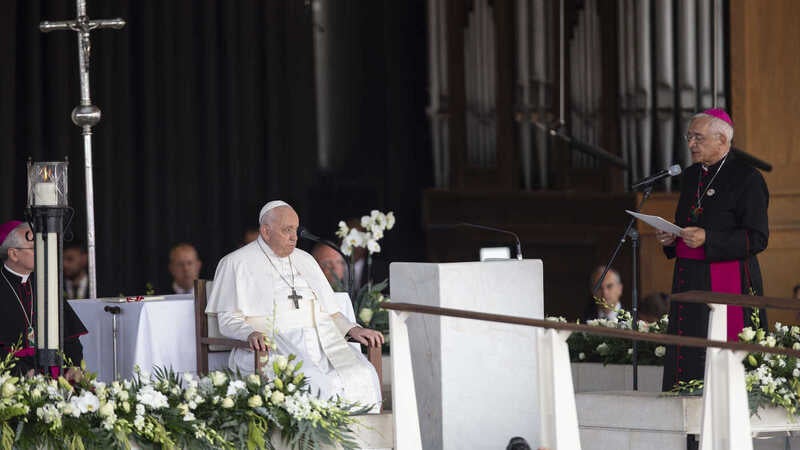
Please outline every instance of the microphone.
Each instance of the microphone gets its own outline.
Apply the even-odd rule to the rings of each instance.
[[[310,240],[314,242],[320,242],[321,238],[307,230],[305,227],[300,227],[299,234],[300,237],[304,239]]]
[[[516,246],[516,254],[518,260],[522,260],[523,256],[521,248],[521,242],[518,235],[516,233],[506,230],[498,228],[482,225],[464,222],[462,222],[455,224],[432,224],[428,226],[431,228],[445,228],[464,227],[468,227],[487,230],[507,234],[513,236],[515,240]]]
[[[348,278],[346,287],[353,301],[355,293],[354,283],[355,285],[354,274],[351,265],[351,258],[343,253],[339,246],[329,240],[320,237],[312,233],[306,228],[301,226],[298,233],[300,238],[305,239],[330,247],[342,256],[345,262],[347,269]]]
[[[676,176],[682,172],[681,166],[676,164],[676,165],[671,166],[667,169],[662,170],[653,175],[647,177],[643,179],[631,186],[631,189],[635,190],[644,187],[649,186],[662,179],[668,177]]]

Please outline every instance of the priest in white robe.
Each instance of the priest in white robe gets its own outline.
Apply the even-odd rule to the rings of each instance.
[[[217,314],[220,331],[224,336],[249,342],[251,349],[233,349],[229,359],[230,368],[241,373],[254,372],[252,350],[265,350],[265,339],[271,343],[270,356],[295,354],[303,363],[302,370],[308,379],[313,392],[319,392],[322,399],[338,395],[351,402],[374,406],[376,412],[382,399],[376,371],[363,354],[347,343],[347,337],[370,346],[379,346],[384,342],[381,332],[360,327],[346,319],[337,309],[332,290],[321,269],[312,256],[296,247],[299,217],[290,205],[278,200],[267,203],[259,212],[259,238],[224,257],[217,267],[206,310],[206,314]],[[272,376],[272,362],[265,367],[265,373]]]

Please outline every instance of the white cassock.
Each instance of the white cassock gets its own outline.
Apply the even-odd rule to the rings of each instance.
[[[368,405],[379,405],[381,401],[380,385],[374,368],[362,353],[348,344],[343,336],[356,324],[350,322],[337,310],[332,290],[317,262],[305,251],[295,249],[289,257],[279,258],[260,237],[254,241],[222,258],[218,265],[205,313],[216,313],[221,334],[230,338],[246,340],[253,331],[264,333],[276,346],[270,349],[270,356],[295,354],[303,363],[301,370],[309,380],[312,392],[319,392],[322,399],[338,395],[348,401]],[[230,368],[241,373],[254,373],[252,350],[245,349],[233,349],[229,359]],[[297,309],[290,298],[292,286],[301,298]],[[267,375],[272,376],[272,362],[265,369]]]

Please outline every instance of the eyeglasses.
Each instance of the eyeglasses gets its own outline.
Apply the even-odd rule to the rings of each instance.
[[[704,135],[700,134],[687,133],[684,137],[684,140],[688,143],[694,140],[696,143],[701,144],[709,137]]]

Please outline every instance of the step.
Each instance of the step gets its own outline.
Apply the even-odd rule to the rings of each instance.
[[[391,412],[384,412],[380,414],[370,414],[358,416],[358,420],[359,424],[354,428],[356,440],[359,449],[382,450],[388,450],[393,448],[393,416]]]

